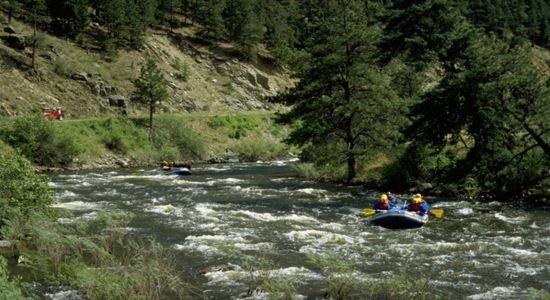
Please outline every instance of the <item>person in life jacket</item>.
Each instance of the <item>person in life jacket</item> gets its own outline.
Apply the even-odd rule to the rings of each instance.
[[[381,194],[377,202],[375,203],[373,208],[377,210],[389,210],[393,208],[396,204],[396,200],[394,196],[388,197],[388,195],[386,194]]]
[[[167,170],[171,168],[169,167],[171,167],[169,162],[165,161],[163,161],[160,166],[163,170]]]
[[[424,215],[428,212],[429,208],[429,207],[428,203],[424,200],[421,194],[415,194],[412,199],[412,203],[408,204],[406,208],[408,211],[415,212],[420,215]]]

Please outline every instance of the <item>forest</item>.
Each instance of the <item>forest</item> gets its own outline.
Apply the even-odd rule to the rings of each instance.
[[[286,141],[302,148],[302,160],[313,164],[322,178],[350,183],[359,182],[358,174],[368,173],[381,174],[366,181],[396,189],[406,189],[420,182],[443,185],[451,194],[523,197],[547,194],[550,172],[550,100],[548,71],[550,60],[544,58],[545,48],[550,47],[550,4],[545,0],[429,1],[287,0],[143,0],[3,0],[0,4],[9,24],[12,18],[23,20],[37,29],[70,39],[115,60],[119,49],[141,50],[147,30],[153,27],[162,27],[168,30],[188,26],[199,27],[197,38],[204,43],[232,42],[242,60],[256,61],[258,53],[267,51],[275,63],[289,67],[297,82],[294,87],[268,100],[287,105],[291,109],[276,116],[279,123],[293,125],[295,129]],[[36,38],[29,43],[34,47]]]

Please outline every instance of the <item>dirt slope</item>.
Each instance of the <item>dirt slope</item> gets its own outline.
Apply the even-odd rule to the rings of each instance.
[[[193,28],[185,28],[172,32],[157,30],[149,30],[144,48],[140,51],[130,51],[120,50],[116,58],[111,61],[105,59],[102,53],[90,50],[88,46],[80,46],[73,42],[42,33],[42,42],[37,58],[38,74],[30,69],[30,47],[23,51],[10,48],[6,42],[7,32],[0,32],[0,115],[9,116],[39,113],[43,108],[59,106],[63,107],[68,117],[117,113],[117,109],[109,105],[109,97],[125,97],[131,113],[142,113],[146,109],[133,104],[129,99],[133,91],[132,80],[138,76],[142,65],[148,57],[153,58],[164,72],[169,84],[170,99],[162,104],[160,110],[166,112],[189,112],[196,111],[223,112],[272,109],[272,105],[265,100],[265,96],[271,96],[293,84],[286,69],[273,65],[266,56],[259,56],[258,62],[252,63],[240,60],[231,46],[226,44],[206,45],[194,38]],[[30,36],[32,32],[30,27],[15,20],[11,25],[19,33],[25,36]]]

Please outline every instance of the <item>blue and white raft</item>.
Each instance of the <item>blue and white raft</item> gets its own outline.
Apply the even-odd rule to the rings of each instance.
[[[162,169],[162,172],[166,174],[185,175],[192,175],[192,173],[191,169],[187,167],[177,166],[173,166],[171,167]]]
[[[420,215],[416,213],[401,209],[397,209],[395,210],[379,210],[371,217],[370,222],[385,228],[392,229],[402,229],[417,228],[421,227],[429,221],[429,218],[428,214]]]

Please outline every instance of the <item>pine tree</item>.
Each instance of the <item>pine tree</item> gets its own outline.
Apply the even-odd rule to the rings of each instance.
[[[449,182],[459,183],[469,178],[475,179],[483,190],[516,194],[550,177],[550,161],[550,91],[547,80],[533,64],[529,48],[522,46],[510,48],[508,44],[493,36],[488,37],[480,33],[473,32],[453,60],[447,63],[449,67],[443,80],[424,96],[424,101],[414,107],[412,113],[415,121],[408,131],[409,136],[417,143],[440,149],[457,141],[463,141],[465,152],[460,160],[448,167],[445,179]]]
[[[132,100],[149,106],[149,118],[150,140],[153,141],[154,132],[153,117],[157,105],[168,98],[167,83],[161,70],[156,65],[155,60],[149,59],[141,69],[140,76],[134,82],[135,90],[132,97]]]
[[[388,61],[401,55],[409,62],[421,68],[439,59],[443,59],[447,55],[447,51],[451,51],[455,40],[463,35],[464,29],[460,3],[444,0],[396,0],[387,12],[384,39],[382,47],[386,53],[385,60]]]
[[[173,30],[174,21],[175,21],[174,15],[179,8],[180,3],[179,0],[158,0],[157,13],[157,17],[161,22],[166,23],[170,26],[170,30]]]
[[[208,40],[216,40],[221,39],[225,32],[225,27],[223,18],[222,13],[224,10],[226,5],[225,0],[202,0],[198,4],[197,15],[199,22],[204,26],[204,30],[201,33],[202,36]]]
[[[278,0],[270,0],[268,4],[268,11],[266,21],[266,39],[267,45],[273,55],[279,62],[288,63],[295,43],[295,34],[293,30],[289,25],[290,17],[289,7],[282,5]]]
[[[20,1],[14,0],[8,0],[5,5],[7,6],[6,9],[7,9],[8,19],[8,25],[11,24],[11,21],[14,14],[15,13],[21,8],[21,4]]]
[[[358,158],[364,157],[368,149],[381,149],[392,144],[392,140],[397,137],[397,129],[401,124],[401,111],[403,107],[399,99],[390,87],[390,79],[377,64],[378,49],[376,44],[380,37],[380,31],[369,23],[362,1],[350,0],[324,1],[318,6],[311,21],[311,36],[305,43],[308,56],[297,68],[299,83],[287,93],[277,99],[293,106],[291,111],[282,115],[278,121],[288,123],[299,121],[301,126],[290,135],[289,143],[305,146],[305,158],[314,161],[317,165],[346,166],[346,181],[350,182],[355,178]]]
[[[260,4],[253,0],[226,0],[226,9],[224,15],[224,21],[230,37],[236,44],[238,49],[245,58],[250,60],[254,60],[257,53],[256,46],[263,36],[263,11]]]
[[[30,11],[30,20],[33,25],[33,35],[31,39],[32,50],[31,59],[31,65],[32,69],[36,71],[36,67],[35,62],[37,49],[42,39],[37,33],[37,28],[40,23],[44,22],[47,18],[45,17],[47,9],[47,6],[45,0],[26,0],[24,4],[26,8]]]
[[[67,0],[63,1],[55,0],[47,0],[49,14],[53,21],[51,25],[58,34],[74,37],[83,31],[88,25],[90,20],[90,16],[88,11],[89,5],[88,0]]]
[[[98,14],[101,21],[106,27],[108,32],[104,39],[104,47],[107,51],[112,46],[116,47],[119,44],[124,44],[124,41],[128,36],[126,12],[128,9],[128,5],[134,6],[134,2],[131,0],[98,0]]]

